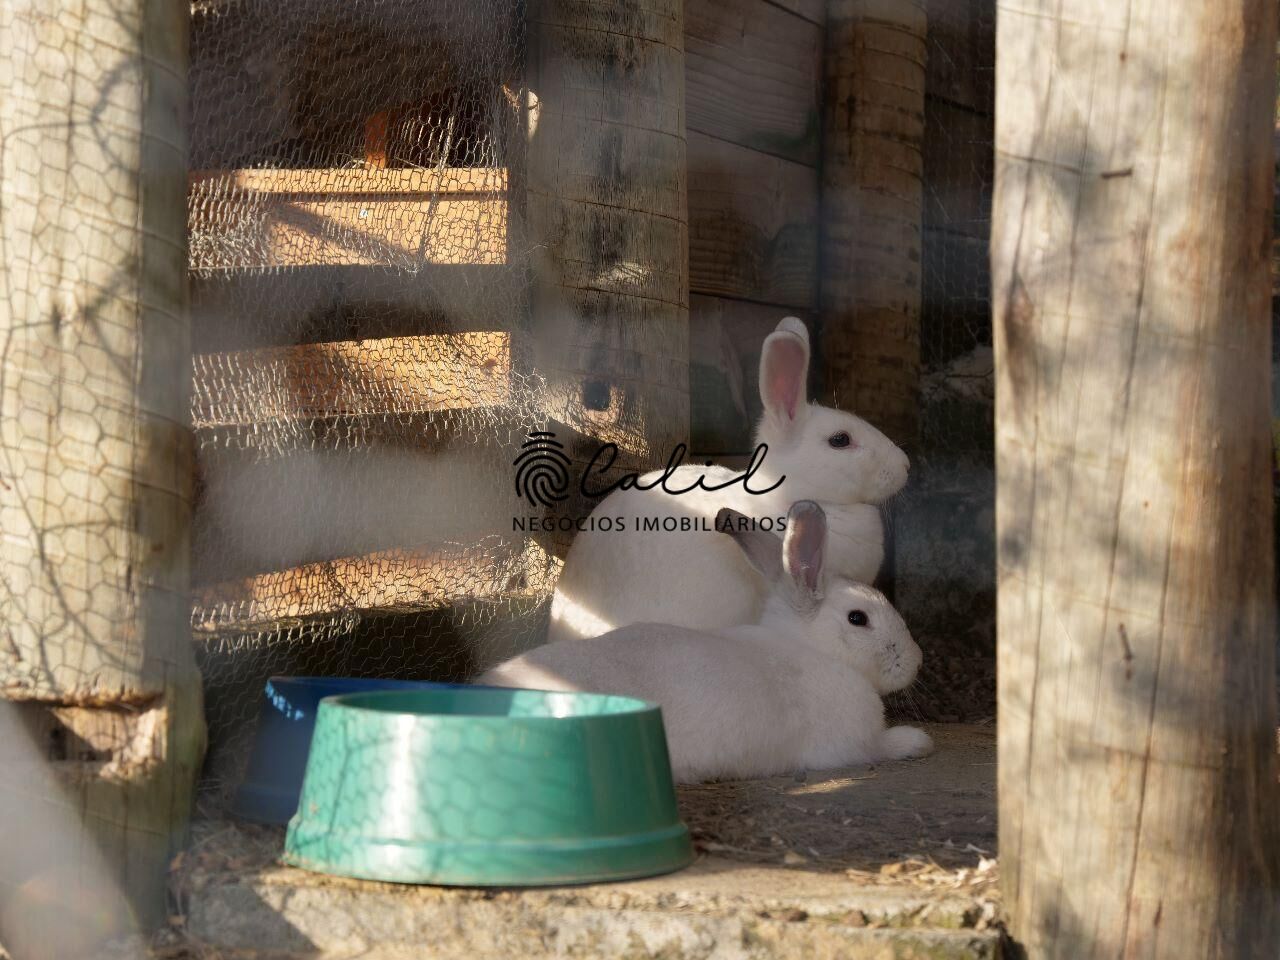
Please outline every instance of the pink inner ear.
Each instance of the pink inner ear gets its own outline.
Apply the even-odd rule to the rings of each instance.
[[[817,592],[821,583],[821,573],[826,545],[826,520],[807,515],[796,514],[789,522],[788,535],[785,545],[788,549],[788,560],[798,584],[810,592]]]
[[[779,336],[768,344],[766,351],[764,395],[766,399],[766,406],[771,409],[784,411],[789,420],[795,418],[807,372],[807,350],[795,335]]]

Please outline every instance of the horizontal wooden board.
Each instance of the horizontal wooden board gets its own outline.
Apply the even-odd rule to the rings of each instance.
[[[926,102],[924,147],[924,200],[923,221],[926,226],[981,238],[989,233],[994,175],[994,130],[992,117],[957,107],[945,101],[930,97]]]
[[[442,335],[317,343],[195,356],[193,362],[192,419],[195,429],[250,425],[279,420],[342,417],[374,417],[492,406],[502,403],[509,395],[511,366],[509,335],[493,331]]]
[[[221,583],[195,591],[192,625],[197,634],[227,633],[270,628],[349,612],[370,613],[411,612],[438,608],[456,601],[539,595],[552,588],[559,564],[532,539],[463,547],[451,546],[422,550],[392,550],[316,563]]]
[[[765,0],[690,0],[685,7],[686,112],[688,129],[813,166],[817,164],[820,147],[820,94],[823,35],[820,26]]]
[[[192,171],[189,175],[190,189],[210,193],[237,190],[271,194],[372,195],[401,194],[413,195],[503,193],[507,188],[507,173],[506,169],[485,167],[432,169],[416,168],[379,168],[363,166],[354,168],[263,168]]]
[[[380,431],[352,446],[305,443],[261,457],[223,444],[202,443],[199,450],[196,499],[192,522],[193,551],[192,582],[200,587],[375,552],[444,544],[469,546],[511,533],[513,520],[531,509],[513,484],[512,460],[523,425],[509,422],[510,433],[491,444],[475,443],[475,424],[456,437],[443,435],[423,422],[415,438],[409,430],[395,442]]]
[[[690,304],[690,351],[691,461],[703,456],[721,461],[726,456],[750,454],[755,423],[762,413],[758,385],[758,370],[761,344],[782,318],[797,311],[711,296],[692,296]],[[805,311],[798,314],[812,326],[812,317]]]
[[[191,266],[197,272],[247,271],[315,265],[341,265],[502,264],[507,259],[507,171],[495,168],[393,169],[363,167],[326,169],[250,169],[192,172],[189,181],[188,200]]]
[[[334,340],[372,339],[519,328],[527,295],[527,279],[523,271],[465,264],[429,264],[412,271],[391,271],[374,266],[342,265],[306,266],[270,272],[219,272],[190,275],[192,346],[195,353],[211,353]]]
[[[360,197],[263,193],[252,204],[211,202],[192,208],[191,253],[193,268],[200,271],[246,271],[317,265],[396,265],[411,269],[420,264],[504,265],[507,257],[507,200],[503,197],[432,196]]]
[[[819,191],[818,174],[812,168],[690,131],[688,144],[689,172],[689,286],[692,293],[744,299],[810,310],[815,303]]]

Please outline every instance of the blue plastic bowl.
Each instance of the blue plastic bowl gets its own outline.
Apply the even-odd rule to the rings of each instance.
[[[413,689],[454,689],[464,685],[375,678],[323,677],[276,677],[268,679],[245,778],[232,801],[231,812],[235,817],[270,824],[286,824],[296,811],[320,701],[326,697],[356,693]]]

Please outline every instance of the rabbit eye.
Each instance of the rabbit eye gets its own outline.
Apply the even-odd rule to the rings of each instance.
[[[852,442],[849,434],[843,430],[830,436],[828,441],[830,446],[837,449],[850,447]]]
[[[849,623],[855,626],[862,627],[868,626],[869,622],[868,614],[861,610],[853,610],[848,613],[848,619]]]

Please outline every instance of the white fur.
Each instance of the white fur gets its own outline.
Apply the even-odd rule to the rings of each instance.
[[[478,683],[537,689],[594,691],[632,696],[661,704],[676,781],[757,777],[928,754],[933,743],[922,730],[900,726],[886,729],[880,694],[903,688],[914,679],[922,656],[901,619],[881,593],[866,585],[837,579],[814,591],[807,606],[796,582],[803,559],[794,555],[804,545],[793,543],[789,523],[786,555],[757,623],[704,631],[664,624],[632,624],[593,639],[569,639],[551,643],[503,663],[480,677]],[[849,611],[863,610],[871,621],[866,627],[851,625]],[[826,539],[817,545],[818,563],[809,565],[820,575]],[[816,509],[813,504],[796,504],[792,516],[805,507]],[[737,552],[730,537],[716,533]]]
[[[764,342],[761,360],[761,397],[766,411],[756,429],[756,442],[769,445],[761,469],[751,477],[752,490],[766,489],[784,475],[786,480],[771,493],[753,496],[737,483],[720,491],[671,495],[661,490],[616,490],[595,506],[594,515],[624,518],[626,532],[583,531],[572,544],[552,602],[549,641],[593,637],[614,628],[656,619],[697,630],[753,622],[761,615],[765,584],[727,538],[712,531],[645,531],[638,528],[640,517],[703,518],[708,526],[720,508],[729,507],[751,518],[783,517],[792,503],[805,499],[820,502],[827,514],[831,534],[830,565],[836,576],[872,583],[883,560],[883,525],[877,505],[895,494],[907,481],[908,457],[878,430],[852,414],[807,402],[808,334],[801,320],[788,316]],[[668,481],[673,490],[689,486],[702,473],[709,487],[738,474],[726,468],[686,464]],[[844,449],[831,448],[828,439],[841,430],[849,434],[854,444]],[[641,479],[646,485],[661,474],[659,470]]]

